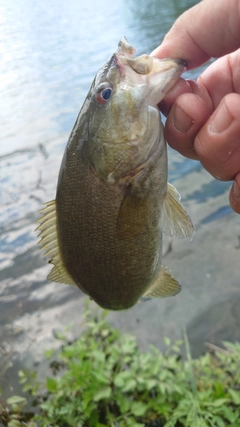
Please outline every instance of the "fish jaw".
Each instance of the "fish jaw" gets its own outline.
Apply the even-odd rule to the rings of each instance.
[[[133,56],[136,50],[130,45],[125,37],[123,37],[118,44],[118,49],[115,55],[115,59],[120,71],[122,79],[128,82],[129,85],[139,85],[139,92],[142,92],[142,96],[147,104],[156,107],[166,94],[174,85],[181,75],[187,68],[187,62],[182,59],[173,59],[169,58],[161,59],[145,54],[134,58]]]
[[[186,69],[186,62],[182,60],[165,59],[161,60],[154,58],[153,65],[153,69],[148,78],[148,90],[145,102],[150,105],[155,106],[164,98],[166,94],[175,84]]]
[[[187,65],[185,61],[180,59],[169,59],[171,58],[160,59],[147,55],[143,55],[136,58],[130,58],[120,57],[118,62],[125,62],[128,66],[126,69],[127,79],[133,83],[135,79],[135,85],[138,81],[138,88],[141,93],[145,103],[154,107],[158,107],[157,106],[167,93],[174,85],[180,77],[183,72],[187,70]]]

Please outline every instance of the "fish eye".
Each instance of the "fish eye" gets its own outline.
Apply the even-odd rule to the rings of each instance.
[[[98,89],[97,98],[98,103],[104,105],[108,101],[111,96],[112,92],[112,88],[109,86],[105,87],[104,87],[99,90]]]
[[[101,95],[104,100],[108,100],[110,98],[112,91],[112,89],[110,88],[106,88],[108,89],[104,89],[101,94]]]

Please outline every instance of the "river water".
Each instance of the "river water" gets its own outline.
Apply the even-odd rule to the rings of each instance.
[[[35,222],[43,202],[54,199],[58,172],[65,145],[75,120],[95,73],[116,48],[119,40],[124,34],[137,49],[138,54],[152,51],[161,41],[164,35],[178,16],[196,2],[188,0],[121,0],[115,1],[74,0],[62,1],[0,0],[0,53],[1,57],[0,76],[0,356],[0,387],[7,396],[15,386],[17,367],[38,366],[44,348],[52,343],[53,328],[61,328],[70,320],[79,321],[83,306],[83,296],[80,291],[63,285],[51,284],[45,280],[50,268],[36,244]],[[213,224],[228,224],[230,218],[235,228],[239,223],[228,205],[227,194],[231,184],[218,182],[204,172],[199,163],[186,159],[169,149],[169,174],[171,183],[179,182],[184,201],[193,216],[196,226],[208,236]],[[191,335],[193,342],[199,339],[195,332],[202,321],[197,316],[209,309],[217,304],[223,304],[227,301],[239,301],[240,296],[237,288],[226,290],[223,285],[210,298],[199,303],[199,287],[193,283],[191,287],[191,302],[187,309],[193,325],[198,322]],[[147,328],[151,313],[147,312],[146,322],[136,307],[133,315],[141,330],[139,334],[140,343],[151,342],[151,333]],[[174,309],[168,301],[164,306],[168,315],[164,317],[164,332],[174,338],[176,334],[176,317],[170,313]],[[137,328],[130,321],[126,325],[121,316],[117,314],[111,318],[115,325],[134,332]],[[232,236],[232,247],[238,246],[236,227]],[[186,73],[186,77],[195,78],[203,69],[199,69],[190,73]],[[233,338],[225,330],[220,339]],[[152,340],[158,347],[162,347],[156,336]],[[205,273],[205,284],[209,273]],[[184,241],[184,250],[188,247]]]

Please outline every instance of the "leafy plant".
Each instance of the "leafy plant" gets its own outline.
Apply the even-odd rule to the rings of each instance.
[[[4,426],[15,427],[23,426],[36,427],[106,427],[162,427],[240,427],[240,344],[225,343],[225,349],[218,349],[212,354],[208,353],[196,360],[192,361],[186,334],[184,338],[187,356],[185,361],[181,359],[181,341],[172,344],[166,337],[167,351],[163,354],[153,346],[148,353],[141,353],[133,336],[121,333],[107,323],[105,311],[100,318],[93,318],[88,310],[84,313],[86,329],[79,339],[69,344],[67,339],[62,333],[57,336],[64,342],[61,351],[57,354],[51,350],[47,354],[53,375],[45,380],[43,384],[37,382],[35,373],[27,371],[19,373],[24,392],[28,392],[37,408],[37,415],[24,413],[25,399],[17,396],[10,397],[5,405],[0,402],[0,421]]]

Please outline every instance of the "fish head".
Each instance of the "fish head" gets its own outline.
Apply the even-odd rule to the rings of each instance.
[[[186,63],[182,60],[165,59],[161,60],[148,55],[142,55],[134,58],[135,49],[127,42],[126,38],[121,38],[117,50],[108,61],[98,72],[93,82],[82,110],[88,117],[87,122],[89,159],[99,178],[108,184],[113,185],[147,162],[148,158],[152,155],[161,141],[165,144],[163,136],[160,115],[157,105],[164,97],[166,93],[175,83],[186,68]]]

